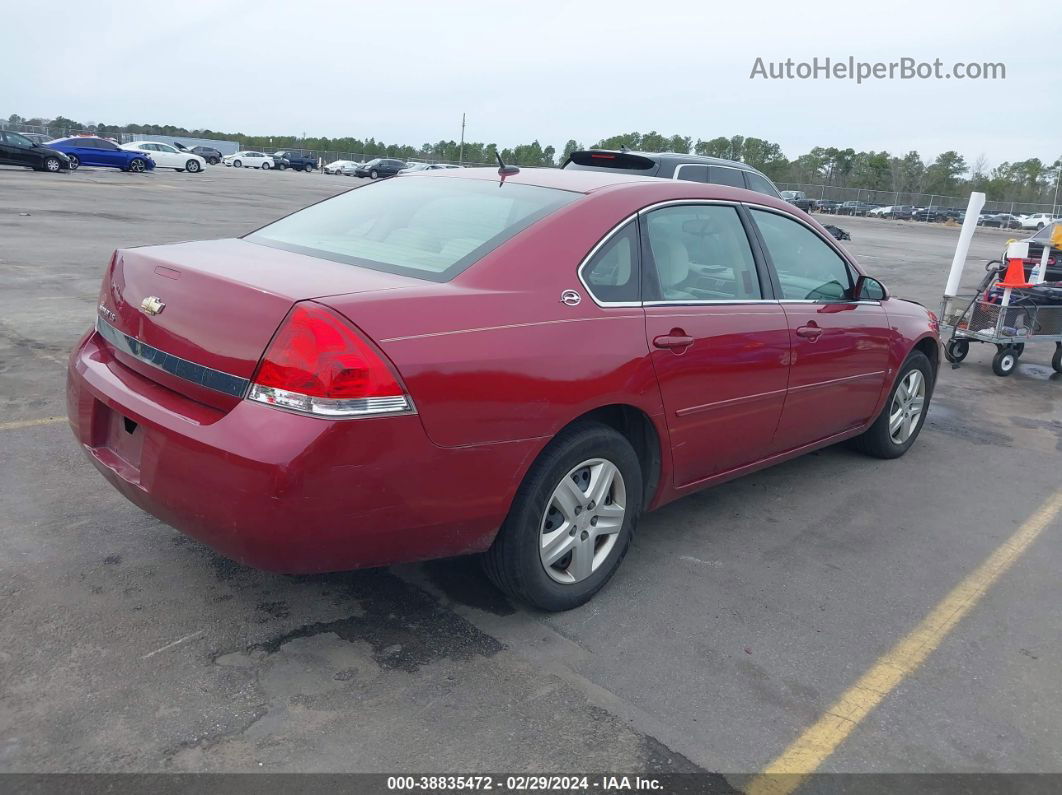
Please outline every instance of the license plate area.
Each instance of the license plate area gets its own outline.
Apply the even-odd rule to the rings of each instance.
[[[145,434],[145,430],[142,425],[104,404],[97,401],[94,414],[94,445],[98,457],[126,478],[132,480],[138,480],[140,466]]]

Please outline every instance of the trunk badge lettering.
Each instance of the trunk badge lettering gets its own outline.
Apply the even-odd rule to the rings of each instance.
[[[153,316],[160,314],[164,309],[166,305],[161,299],[155,296],[148,296],[141,302],[140,309],[146,314]]]
[[[117,318],[116,314],[108,308],[101,302],[98,306],[98,312],[104,316],[108,320],[113,323],[116,322]]]

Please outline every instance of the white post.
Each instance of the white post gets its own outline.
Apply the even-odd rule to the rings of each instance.
[[[973,192],[970,196],[963,224],[960,233],[945,290],[945,296],[956,297],[974,232],[976,228],[979,214],[985,203],[985,193]]]

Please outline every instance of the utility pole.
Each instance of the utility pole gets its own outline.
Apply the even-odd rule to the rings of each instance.
[[[1062,157],[1059,157],[1056,163],[1056,180],[1052,212],[1053,217],[1057,217],[1058,213],[1058,204],[1059,184],[1060,176],[1062,176]]]
[[[465,133],[466,121],[465,113],[462,113],[461,133],[460,140],[459,161],[459,165],[463,165],[463,160],[464,138]]]

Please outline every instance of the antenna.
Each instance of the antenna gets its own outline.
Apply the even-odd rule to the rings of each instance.
[[[503,177],[505,176],[519,173],[520,169],[516,166],[510,165],[506,165],[503,161],[499,153],[495,150],[495,154],[499,165],[498,174]]]

